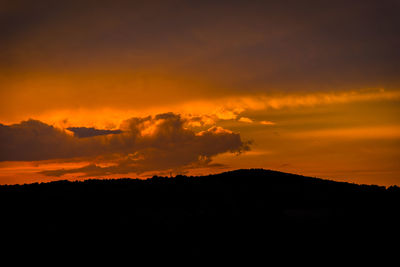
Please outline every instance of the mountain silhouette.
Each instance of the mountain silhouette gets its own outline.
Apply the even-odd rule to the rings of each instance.
[[[342,248],[349,248],[356,243],[366,246],[384,236],[389,236],[398,230],[400,219],[400,188],[396,186],[386,187],[374,185],[361,185],[320,179],[261,169],[231,171],[213,175],[190,177],[186,176],[166,177],[157,176],[147,179],[101,179],[81,181],[60,181],[19,185],[0,185],[0,202],[2,206],[0,227],[3,239],[21,243],[43,242],[52,247],[69,245],[73,249],[97,246],[110,248],[119,244],[132,253],[151,255],[208,255],[212,253],[220,255],[245,255],[282,250],[310,248],[315,250],[335,244]]]

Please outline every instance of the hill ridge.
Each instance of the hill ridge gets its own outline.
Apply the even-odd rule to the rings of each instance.
[[[304,175],[285,172],[270,169],[256,168],[247,168],[249,169],[241,168],[243,169],[238,169],[226,171],[223,172],[205,175],[192,175],[176,174],[175,176],[171,176],[155,175],[151,177],[145,178],[124,177],[116,178],[90,178],[82,180],[74,180],[62,179],[51,181],[36,182],[20,184],[6,184],[0,185],[0,190],[2,188],[6,188],[22,186],[40,185],[45,184],[68,183],[75,183],[98,182],[104,181],[107,182],[114,181],[116,182],[125,180],[126,181],[150,181],[158,178],[165,179],[199,178],[210,177],[214,177],[232,175],[236,175],[238,174],[243,175],[252,172],[257,174],[267,175],[265,174],[274,175],[289,176],[293,177],[297,177],[301,179],[308,179],[322,182],[342,184],[380,188],[380,189],[397,188],[397,185],[393,185],[387,186],[372,184],[361,184],[352,182],[342,181],[337,181],[333,179],[323,178]]]
[[[351,244],[367,238],[366,245],[372,238],[381,237],[382,230],[395,233],[400,225],[400,191],[398,187],[386,187],[371,185],[361,185],[334,181],[261,169],[241,169],[212,175],[187,177],[180,175],[173,177],[154,176],[146,180],[125,178],[115,179],[90,179],[83,181],[58,181],[47,183],[4,186],[0,186],[0,203],[2,203],[0,229],[4,229],[2,239],[7,240],[15,240],[27,242],[31,240],[45,240],[50,244],[74,244],[83,242],[92,246],[129,243],[131,250],[143,253],[173,253],[177,249],[189,255],[203,250],[227,253],[260,250],[258,239],[269,240],[262,245],[262,249],[273,249],[277,244],[285,245],[289,243],[304,242],[315,249],[321,244],[327,245],[345,240]],[[143,248],[158,244],[162,249],[148,251]]]

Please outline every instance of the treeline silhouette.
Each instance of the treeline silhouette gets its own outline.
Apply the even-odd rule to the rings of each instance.
[[[19,185],[0,185],[1,219],[2,239],[23,243],[44,242],[53,246],[71,244],[71,247],[112,246],[120,245],[132,252],[154,254],[162,253],[170,255],[176,253],[188,255],[214,253],[252,253],[281,248],[313,246],[314,250],[322,244],[339,244],[344,247],[356,242],[360,244],[398,231],[400,219],[400,188],[396,186],[387,187],[372,185],[360,185],[308,177],[261,169],[231,171],[215,175],[191,177],[179,175],[173,178],[155,176],[146,180],[136,179],[101,179],[81,181],[60,181]]]

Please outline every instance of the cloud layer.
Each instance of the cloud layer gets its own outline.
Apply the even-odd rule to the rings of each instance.
[[[11,4],[1,6],[0,45],[0,77],[1,91],[0,120],[10,123],[48,112],[85,108],[91,110],[104,108],[141,110],[169,105],[177,106],[190,101],[218,99],[223,97],[280,92],[324,92],[381,87],[390,90],[399,89],[400,36],[398,32],[400,25],[398,13],[400,2],[396,0],[279,1],[275,0],[255,1],[202,1],[195,4],[191,1],[84,1],[64,1],[55,3],[49,0],[35,1],[20,0],[16,1],[3,1]]]
[[[0,125],[0,161],[25,161],[85,159],[89,161],[105,162],[109,165],[104,167],[92,163],[82,168],[63,170],[44,171],[43,174],[54,176],[77,172],[92,176],[119,173],[139,173],[144,171],[174,169],[190,166],[204,166],[209,164],[213,156],[226,152],[239,153],[249,149],[249,142],[244,142],[239,135],[223,128],[214,126],[206,130],[196,132],[188,127],[191,123],[178,114],[170,113],[165,113],[154,116],[130,118],[121,124],[121,130],[109,132],[91,128],[79,128],[79,132],[86,132],[95,133],[94,136],[86,136],[86,138],[79,138],[62,129],[58,129],[52,126],[36,120],[30,120],[12,125]]]

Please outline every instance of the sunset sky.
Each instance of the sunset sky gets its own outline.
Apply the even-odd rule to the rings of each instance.
[[[43,182],[64,179],[112,178],[178,174],[196,175],[214,173],[241,168],[263,168],[348,182],[383,185],[400,184],[400,4],[399,0],[294,1],[79,1],[35,1],[1,0],[0,8],[0,184]]]

